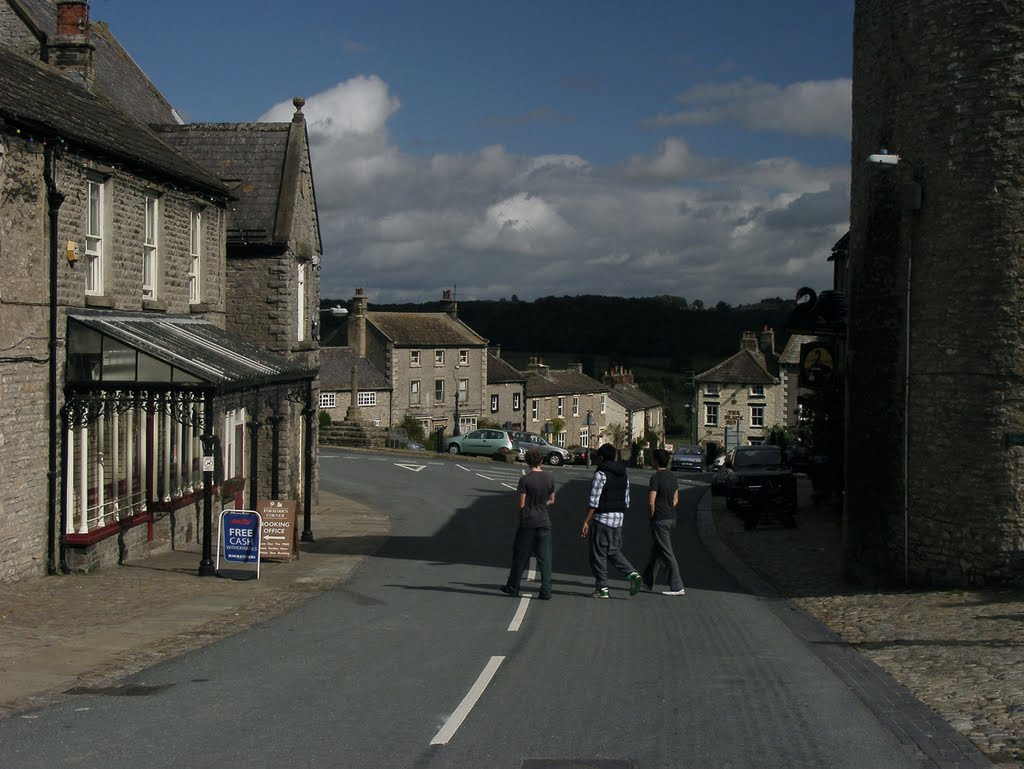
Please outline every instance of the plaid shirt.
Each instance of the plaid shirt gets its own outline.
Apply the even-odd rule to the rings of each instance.
[[[595,509],[599,507],[600,499],[607,479],[604,471],[598,470],[594,473],[588,506]],[[603,512],[595,514],[594,520],[612,528],[622,527],[624,522],[624,512]],[[625,505],[628,509],[630,502],[628,481],[625,490]]]

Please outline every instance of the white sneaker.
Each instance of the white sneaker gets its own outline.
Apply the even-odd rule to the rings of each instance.
[[[675,596],[685,595],[685,588],[682,588],[677,591],[672,591],[670,590],[666,591],[662,591],[662,595]]]

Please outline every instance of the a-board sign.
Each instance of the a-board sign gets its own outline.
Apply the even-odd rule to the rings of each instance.
[[[237,579],[259,578],[259,565],[261,553],[261,516],[257,511],[247,510],[225,509],[220,513],[217,557],[215,573],[219,576]],[[225,562],[240,563],[255,563],[255,570],[221,570],[220,563],[222,554]]]
[[[297,532],[296,521],[297,504],[295,500],[258,500],[256,507],[262,518],[261,558],[266,559],[288,559],[297,554],[296,537]]]

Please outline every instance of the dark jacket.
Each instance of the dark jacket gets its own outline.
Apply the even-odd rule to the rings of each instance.
[[[628,487],[625,463],[619,461],[605,460],[596,470],[605,474],[606,481],[602,491],[597,509],[597,513],[610,512],[626,512],[626,491]]]

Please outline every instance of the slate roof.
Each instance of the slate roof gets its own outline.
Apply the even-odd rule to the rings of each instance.
[[[367,312],[367,321],[377,328],[383,335],[398,347],[472,347],[487,346],[487,341],[462,322],[444,313]]]
[[[744,349],[729,358],[708,370],[699,374],[694,378],[698,382],[704,382],[724,384],[743,384],[747,385],[758,384],[770,385],[777,382],[776,378],[770,374],[766,366],[763,354],[748,349]]]
[[[608,393],[609,398],[631,411],[637,411],[655,408],[663,405],[662,403],[636,386],[628,385],[614,385]]]
[[[366,358],[357,356],[351,347],[320,347],[320,391],[348,392],[351,390],[351,370],[354,362],[357,367],[357,387],[361,390],[391,390],[384,374]]]
[[[487,361],[487,384],[493,384],[519,382],[526,382],[526,376],[502,359],[491,354],[488,354]]]
[[[800,350],[802,344],[818,341],[819,337],[811,335],[792,334],[789,339],[779,358],[780,364],[799,365],[800,361]]]
[[[105,22],[90,19],[90,41],[94,47],[93,57],[94,87],[97,92],[113,101],[138,120],[145,123],[174,123],[181,122],[173,108],[120,44]],[[13,4],[20,5],[45,38],[52,40],[56,35],[56,4],[51,0],[13,0]]]
[[[229,239],[239,239],[249,242],[273,241],[291,123],[217,123],[158,127],[163,139],[181,152],[212,172],[229,185],[236,200],[230,205]]]
[[[0,119],[43,138],[48,135],[56,135],[63,139],[68,150],[83,149],[100,159],[116,164],[125,164],[142,171],[154,181],[168,179],[221,198],[229,197],[227,189],[217,178],[167,145],[155,132],[123,111],[114,103],[81,87],[54,68],[0,47]]]
[[[525,372],[526,382],[525,389],[526,397],[530,398],[574,394],[605,393],[609,391],[608,386],[573,369],[557,370],[548,368],[546,374],[541,374],[537,369]]]

